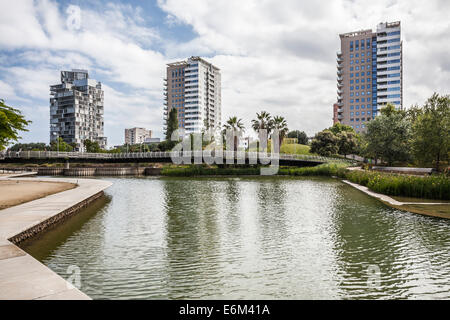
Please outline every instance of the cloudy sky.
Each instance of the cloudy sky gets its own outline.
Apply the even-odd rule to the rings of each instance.
[[[88,69],[91,77],[103,83],[105,94],[105,131],[109,146],[123,144],[123,131],[125,127],[142,126],[153,130],[156,137],[162,137],[163,92],[164,64],[194,55],[203,56],[222,70],[222,121],[233,115],[241,117],[248,128],[257,111],[263,110],[286,117],[290,129],[304,130],[310,135],[332,124],[332,105],[336,98],[336,52],[341,47],[338,34],[360,29],[374,29],[379,22],[401,20],[402,26],[404,65],[404,102],[406,107],[416,103],[421,104],[434,92],[450,94],[450,0],[407,0],[403,1],[385,0],[371,1],[339,0],[327,1],[207,0],[111,1],[77,0],[62,1],[0,0],[0,96],[10,105],[20,108],[33,123],[29,132],[22,135],[24,142],[38,141],[49,142],[49,85],[59,83],[60,71],[75,68]],[[80,7],[80,20],[73,14]]]

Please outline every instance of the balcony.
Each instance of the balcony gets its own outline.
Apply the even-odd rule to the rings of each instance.
[[[338,83],[339,82],[343,81],[343,78],[339,76],[337,78]]]
[[[343,71],[342,70],[338,70],[337,73],[338,76],[342,76],[343,75]]]
[[[343,59],[341,57],[337,57],[337,61],[338,63],[343,62]]]
[[[343,113],[343,108],[338,108],[337,111],[339,113]]]
[[[341,69],[345,68],[344,67],[342,63],[338,63],[336,66],[338,70]]]
[[[343,102],[339,102],[336,104],[340,107],[344,106],[343,105]]]
[[[342,115],[338,115],[338,117],[336,117],[340,120],[343,120],[344,118],[344,116]]]
[[[342,88],[343,86],[343,84],[339,82],[338,82],[337,86],[338,88]]]
[[[338,95],[342,95],[343,94],[343,90],[339,89],[338,88],[337,93]]]

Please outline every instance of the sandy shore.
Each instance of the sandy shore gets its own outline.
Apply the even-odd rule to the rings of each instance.
[[[71,183],[59,182],[26,181],[13,180],[2,180],[0,183],[0,209],[4,209],[13,206],[44,197],[56,193],[75,188],[76,184]]]

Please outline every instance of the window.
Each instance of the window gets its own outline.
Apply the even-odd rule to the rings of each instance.
[[[352,92],[351,91],[350,96],[354,96],[354,93]]]
[[[395,31],[387,33],[387,36],[400,35],[400,31]]]
[[[352,106],[351,104],[350,109],[353,110],[354,108],[353,104]]]
[[[353,77],[355,75],[352,73],[350,73],[350,77]]]
[[[359,90],[359,86],[354,87],[357,89],[355,90]]]
[[[350,116],[354,116],[354,112],[350,112]]]
[[[355,76],[358,77],[359,77],[359,73],[355,73]]]
[[[361,85],[361,89],[365,89],[365,85]]]
[[[350,54],[350,58],[353,58],[355,56],[352,54]]]
[[[350,90],[353,90],[355,88],[352,86],[350,86]]]
[[[350,80],[350,84],[353,84],[354,82],[354,80]]]
[[[360,80],[358,79],[356,79],[356,83],[359,83]]]
[[[350,71],[353,71],[354,69],[354,67],[350,67]]]

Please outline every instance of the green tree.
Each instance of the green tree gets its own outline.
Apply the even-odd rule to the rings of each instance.
[[[449,158],[450,138],[450,95],[440,96],[435,92],[426,102],[422,109],[414,109],[415,120],[412,127],[412,149],[415,157],[421,164],[430,164],[434,162],[436,168],[438,171],[440,162]]]
[[[297,143],[300,144],[307,145],[308,143],[308,137],[306,133],[304,131],[294,130],[295,131],[290,131],[287,135],[288,138],[297,138]]]
[[[93,153],[98,153],[102,152],[102,150],[97,141],[92,141],[89,139],[85,139],[83,143],[86,150],[86,152]]]
[[[282,142],[286,135],[289,130],[285,118],[281,116],[275,116],[272,121],[273,129],[277,129],[279,133],[279,147],[281,147]]]
[[[177,110],[176,108],[171,108],[171,109],[168,116],[166,134],[166,140],[170,141],[171,140],[171,136],[174,131],[178,129],[178,125]]]
[[[21,144],[23,143],[18,143],[9,148],[10,151],[21,151],[19,150],[26,151],[45,151],[49,148],[48,147],[45,143],[29,143]]]
[[[51,141],[50,145],[50,149],[53,151],[69,152],[73,151],[73,147],[69,144],[64,141],[61,137],[58,137],[58,140],[55,140]]]
[[[331,127],[327,130],[330,130],[333,134],[337,136],[339,133],[344,132],[355,132],[353,128],[352,127],[348,125],[344,125],[338,122],[339,123],[336,123]]]
[[[338,153],[345,156],[350,154],[354,154],[357,153],[358,149],[359,140],[357,134],[353,131],[341,131],[336,135],[338,147]]]
[[[8,144],[12,141],[16,141],[20,138],[19,131],[29,131],[25,128],[32,122],[25,119],[20,110],[11,107],[6,105],[2,99],[0,99],[0,150],[5,149]]]
[[[411,124],[405,112],[396,110],[392,104],[386,104],[388,105],[381,110],[381,114],[367,124],[367,131],[364,137],[366,144],[365,155],[376,159],[380,158],[385,161],[390,165],[392,165],[394,161],[405,161],[409,159],[410,155]]]
[[[238,119],[235,115],[234,117],[230,117],[227,121],[223,126],[223,135],[225,135],[227,129],[228,130],[233,130],[234,134],[234,151],[237,151],[238,143],[238,139],[242,134],[245,130],[245,128],[243,124],[242,119]]]
[[[311,147],[310,152],[318,154],[322,156],[331,156],[337,154],[338,150],[338,138],[329,130],[323,130],[315,135],[315,136],[311,143]]]
[[[257,132],[259,135],[258,151],[263,151],[265,150],[260,150],[260,144],[264,137],[262,135],[262,130],[266,129],[268,137],[270,135],[273,125],[273,121],[269,113],[265,111],[256,114],[256,119],[252,119],[252,126],[253,130]]]

